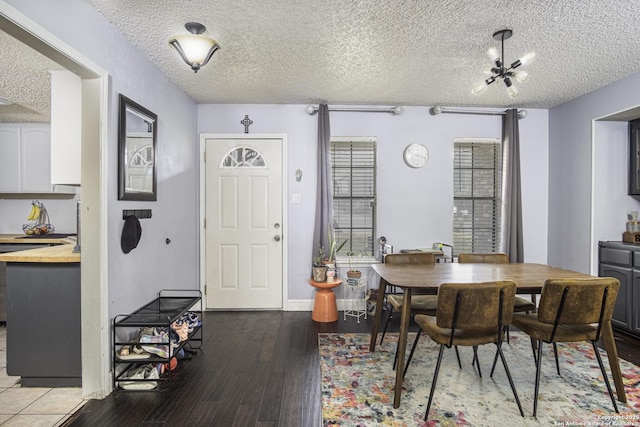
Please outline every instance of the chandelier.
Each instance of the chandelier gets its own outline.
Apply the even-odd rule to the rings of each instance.
[[[501,42],[501,52],[499,53],[496,47],[492,47],[486,52],[494,65],[484,67],[483,73],[490,76],[472,90],[473,95],[478,95],[484,92],[486,88],[497,80],[501,78],[506,86],[509,95],[512,99],[518,95],[518,89],[513,83],[512,78],[519,82],[523,82],[527,79],[528,75],[527,71],[521,70],[515,71],[515,69],[532,61],[535,56],[535,52],[530,52],[514,62],[508,68],[505,66],[504,45],[504,41],[510,38],[513,33],[511,29],[505,29],[493,33],[493,39]]]

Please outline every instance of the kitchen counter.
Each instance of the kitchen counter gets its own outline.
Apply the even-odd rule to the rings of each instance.
[[[0,244],[75,244],[76,240],[75,236],[72,236],[64,238],[56,238],[40,237],[36,236],[32,237],[30,236],[28,237],[24,234],[0,234]]]
[[[49,244],[53,246],[42,247],[20,251],[0,254],[0,262],[15,262],[38,263],[79,263],[81,259],[80,253],[74,253],[73,250],[76,242],[75,237],[57,238],[39,238],[35,237],[23,238],[19,238],[25,235],[5,235],[0,235],[0,244]]]

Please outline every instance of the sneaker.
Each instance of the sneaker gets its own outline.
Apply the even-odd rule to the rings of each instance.
[[[119,381],[118,384],[121,388],[128,390],[150,390],[157,387],[157,381],[159,378],[158,370],[151,364],[147,364],[132,369],[126,372],[122,378],[126,381]],[[126,379],[132,380],[127,382]]]

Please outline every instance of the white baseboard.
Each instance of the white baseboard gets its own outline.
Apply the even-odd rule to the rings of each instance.
[[[285,311],[313,311],[313,307],[314,299],[300,299],[298,300],[288,300]]]

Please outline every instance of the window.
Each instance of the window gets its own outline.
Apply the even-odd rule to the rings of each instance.
[[[454,172],[453,245],[456,252],[498,252],[501,208],[501,146],[499,140],[465,140],[454,140]]]
[[[336,242],[340,243],[348,239],[338,255],[346,256],[350,252],[356,255],[374,256],[374,247],[376,203],[376,143],[375,138],[357,138],[331,138],[331,158],[333,193],[333,211]]]

